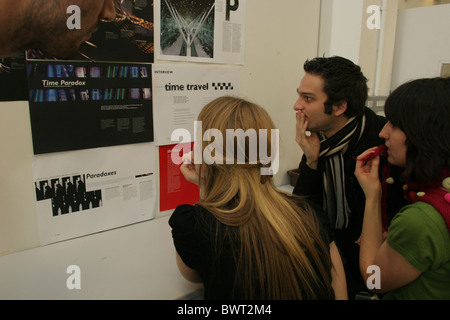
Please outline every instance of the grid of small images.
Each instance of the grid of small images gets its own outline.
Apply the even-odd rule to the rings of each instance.
[[[143,87],[141,82],[139,86],[133,87],[128,87],[131,82],[121,83],[120,80],[147,79],[150,77],[150,71],[148,66],[142,65],[95,65],[91,66],[68,64],[29,63],[27,68],[29,78],[34,80],[30,86],[30,102],[54,102],[77,101],[101,101],[148,100],[152,98],[151,86]],[[112,87],[105,87],[108,83]],[[150,81],[145,84],[149,85]],[[97,83],[98,87],[94,87]]]

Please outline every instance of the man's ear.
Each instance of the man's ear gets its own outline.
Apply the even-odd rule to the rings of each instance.
[[[333,114],[336,116],[340,116],[344,114],[346,112],[347,108],[347,101],[339,101],[333,105]]]

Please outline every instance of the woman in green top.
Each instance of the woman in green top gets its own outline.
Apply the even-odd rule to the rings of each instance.
[[[360,268],[369,289],[386,294],[383,299],[450,299],[450,179],[449,175],[450,159],[450,78],[435,78],[414,80],[399,87],[388,98],[385,105],[385,112],[388,122],[380,133],[380,137],[384,138],[387,149],[387,159],[390,164],[405,167],[405,195],[411,203],[400,210],[390,224],[387,237],[382,233],[382,185],[384,181],[379,180],[378,171],[380,160],[376,148],[369,149],[358,157],[355,174],[366,196],[364,220],[360,244]]]

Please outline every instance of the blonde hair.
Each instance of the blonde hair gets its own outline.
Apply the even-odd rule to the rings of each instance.
[[[312,210],[299,198],[282,193],[274,187],[271,177],[260,176],[261,162],[250,164],[246,155],[246,164],[221,164],[213,163],[209,165],[202,164],[200,170],[202,177],[200,184],[202,191],[202,198],[199,204],[211,213],[221,224],[225,225],[226,233],[233,239],[237,238],[240,243],[233,252],[236,265],[235,291],[239,291],[244,298],[281,299],[316,299],[318,291],[324,290],[334,297],[330,272],[332,266],[328,246],[323,240],[319,232],[319,226]],[[227,129],[259,130],[264,129],[271,130],[275,128],[267,112],[262,108],[248,101],[233,97],[225,96],[212,101],[204,107],[197,120],[202,121],[202,133],[211,128],[217,129],[225,135]],[[270,151],[270,134],[267,134],[267,145]],[[203,142],[202,151],[209,144]]]

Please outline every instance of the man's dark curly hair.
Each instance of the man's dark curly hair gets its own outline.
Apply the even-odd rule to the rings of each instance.
[[[362,114],[368,97],[368,92],[367,79],[363,74],[360,67],[349,60],[338,56],[328,58],[322,57],[318,57],[311,60],[307,60],[304,64],[304,72],[319,76],[324,80],[324,91],[327,95],[328,99],[325,103],[325,113],[331,114],[333,105],[336,105],[343,101],[347,101],[347,108],[345,115],[349,118],[354,116],[358,116]]]

